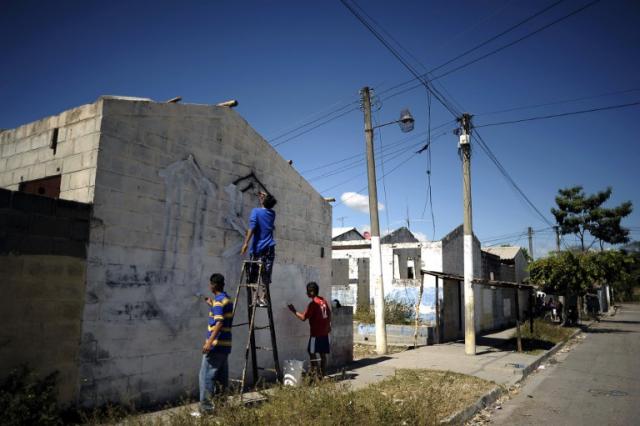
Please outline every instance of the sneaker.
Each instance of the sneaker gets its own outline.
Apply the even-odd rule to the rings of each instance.
[[[190,416],[195,418],[199,418],[202,417],[202,413],[199,411],[194,411],[190,413]]]
[[[259,298],[256,303],[257,303],[257,306],[262,307],[266,307],[268,305],[267,301],[263,298]]]

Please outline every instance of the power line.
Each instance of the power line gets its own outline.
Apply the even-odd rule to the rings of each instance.
[[[602,0],[593,0],[593,1],[555,20],[550,23],[545,25],[530,33],[502,46],[463,64],[449,70],[441,74],[434,77],[434,79],[439,79],[464,68],[503,50],[527,39],[540,32],[556,24],[563,21],[576,14],[596,4]]]
[[[499,52],[505,49],[523,41],[564,20],[584,10],[600,1],[601,0],[595,0],[591,2],[537,29],[515,40],[497,48],[479,57],[451,69],[439,75],[430,77],[432,83],[439,79]],[[384,91],[380,92],[380,95],[404,86],[418,79],[414,78],[398,84],[389,88]],[[422,84],[417,84],[403,90],[399,93],[405,93],[418,87]],[[498,36],[494,36],[479,45],[484,45],[491,41],[495,40]],[[441,68],[444,65],[440,65],[423,75],[430,74],[433,70]],[[510,31],[506,30],[499,34],[503,35]],[[539,15],[542,11],[536,13],[534,17]],[[510,29],[520,26],[517,24]],[[555,3],[549,7],[554,7],[557,3]],[[396,96],[398,94],[394,94],[388,97]],[[452,62],[447,60],[447,63]],[[528,17],[525,21],[530,19]],[[457,56],[462,57],[462,55]]]
[[[391,161],[397,158],[411,150],[424,142],[425,141],[421,141],[416,144],[414,144],[406,148],[400,149],[388,154],[385,158],[387,161]],[[361,176],[366,175],[366,170],[363,172],[361,172],[344,181],[319,191],[321,193],[323,193],[340,186],[344,185]],[[447,134],[449,132],[444,132],[431,139],[435,140]],[[417,152],[412,152],[408,158],[413,155],[417,154]],[[390,173],[383,173],[382,176],[386,176]],[[379,164],[376,165],[379,166]]]
[[[359,101],[355,100],[329,112],[324,114],[323,115],[312,120],[304,123],[279,135],[268,140],[268,142],[272,143],[286,136],[296,132],[298,130],[308,126],[315,123],[336,113],[342,111],[347,108],[353,105],[358,105]]]
[[[396,153],[403,153],[409,150],[415,149],[424,143],[426,139],[421,139],[421,140],[405,147],[401,146],[399,149],[396,145],[388,145],[383,148],[378,150],[375,154],[378,161],[386,158]],[[358,154],[358,159],[340,167],[317,176],[307,178],[308,181],[315,181],[347,171],[365,163],[366,159],[362,158],[362,154]],[[447,134],[450,132],[443,132],[437,136],[440,137]],[[396,148],[395,151],[391,149]]]
[[[389,205],[387,195],[386,183],[386,179],[384,179],[385,174],[384,165],[384,157],[383,155],[380,162],[381,164],[381,170],[383,175],[382,181],[383,187],[383,191],[386,209],[385,207],[386,226],[388,232],[389,229]],[[378,138],[380,142],[380,150],[384,149],[383,148],[382,130],[378,128]],[[376,115],[378,114],[374,114],[374,121],[376,126],[378,125],[378,121]]]
[[[426,76],[419,75],[413,68],[402,56],[366,19],[345,0],[340,0],[343,5],[365,26],[410,73],[423,84],[426,89],[430,91],[439,102],[455,117],[461,114],[452,106],[448,103],[438,91],[429,81]]]
[[[312,127],[300,132],[281,141],[272,145],[273,147],[277,147],[284,144],[309,132],[328,123],[344,116],[350,113],[359,109],[359,107],[355,107],[325,120]],[[307,125],[299,126],[299,130]],[[312,122],[316,122],[319,120],[315,120]]]
[[[333,161],[308,169],[303,170],[299,173],[305,174],[309,172],[331,167],[338,164],[357,158],[362,158],[362,153],[358,153],[337,161]],[[394,142],[394,144],[400,144],[407,141],[414,139],[427,134],[427,132],[423,131],[401,139]],[[455,123],[455,120],[450,120],[431,129],[433,130],[437,130]],[[379,155],[381,151],[376,151],[376,155]],[[388,146],[384,149],[392,148],[392,146]]]
[[[476,130],[473,135],[481,148],[493,163],[495,164],[499,171],[507,181],[537,214],[548,226],[553,226],[552,222],[548,220],[532,202],[517,184],[497,158],[488,145],[484,141],[479,133]]]
[[[562,104],[581,101],[622,94],[640,91],[640,88],[631,88],[633,89],[628,89],[616,91],[581,97],[576,98],[553,101],[545,103],[528,105],[527,106],[513,107],[505,109],[481,113],[475,113],[474,115],[475,117],[498,114],[520,110],[533,109],[542,107]]]
[[[410,155],[401,161],[393,168],[381,176],[382,177],[377,178],[377,181],[379,181],[384,177],[388,176],[389,175],[402,166],[409,160],[414,156],[418,154],[415,153],[411,153]],[[355,194],[359,194],[362,191],[368,188],[368,185],[365,185],[365,186],[356,191],[355,190]],[[342,200],[333,205],[336,206],[344,203],[345,200]],[[349,199],[353,197],[352,195],[351,197],[347,197],[347,199]]]
[[[600,111],[617,109],[640,105],[640,101],[636,101],[630,103],[613,105],[604,107],[588,109],[555,114],[551,114],[542,116],[532,117],[521,119],[476,125],[475,128],[479,128],[486,127],[496,126],[519,123],[524,122],[541,120],[560,117],[583,114],[588,113]]]
[[[532,20],[563,2],[566,0],[559,0],[555,2],[523,20],[513,25],[505,30],[486,40],[470,48],[464,52],[452,58],[438,66],[434,68],[430,71],[432,73],[467,55],[488,44],[495,40],[519,27],[524,24]]]

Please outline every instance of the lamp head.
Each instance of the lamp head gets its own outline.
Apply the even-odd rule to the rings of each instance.
[[[415,121],[408,109],[403,109],[401,112],[399,121],[399,125],[402,132],[406,133],[412,131],[414,128],[414,123]]]

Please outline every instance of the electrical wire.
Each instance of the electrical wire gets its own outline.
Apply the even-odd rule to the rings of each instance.
[[[578,13],[599,2],[601,0],[593,0],[593,1],[529,33],[513,41],[499,47],[483,55],[436,76],[431,76],[432,83],[439,79],[499,52],[505,49],[523,41],[564,20]],[[478,47],[483,46],[499,37],[507,33],[533,18],[559,3],[554,3],[521,22],[479,44]],[[381,95],[407,85],[417,80],[417,78],[413,78],[393,86],[379,93]],[[397,93],[390,95],[386,99],[396,96],[401,93],[405,93],[421,86],[421,84],[416,84]],[[427,76],[436,69],[441,69],[444,65],[442,64],[422,75]],[[474,49],[469,49],[467,54],[471,53]],[[457,55],[456,59],[460,58],[464,55]],[[452,59],[444,63],[451,63]]]
[[[345,0],[340,0],[343,5],[373,34],[394,57],[413,75],[416,80],[420,81],[423,86],[433,94],[436,99],[455,117],[461,114],[439,93],[439,92],[430,82],[427,77],[419,74],[402,56],[366,19]],[[356,3],[352,0],[354,4]]]
[[[472,135],[477,142],[482,150],[496,166],[506,180],[542,220],[544,222],[549,226],[553,226],[553,223],[546,218],[517,184],[485,142],[479,132],[475,131]]]
[[[434,77],[433,79],[439,79],[464,68],[479,61],[495,54],[505,49],[523,41],[544,30],[573,16],[578,13],[583,11],[601,1],[602,0],[594,0],[579,8],[545,25],[530,33],[502,46],[463,64],[449,70],[441,74]]]
[[[389,206],[387,194],[385,174],[384,165],[384,156],[380,160],[381,166],[383,190],[385,207],[386,228],[389,232]],[[378,128],[378,137],[380,145],[380,150],[384,150],[383,149],[382,129]],[[377,127],[378,125],[377,114],[374,114],[374,122]]]
[[[520,123],[524,122],[541,120],[562,117],[583,114],[594,112],[617,109],[630,107],[640,105],[640,101],[636,101],[630,103],[620,104],[588,109],[548,115],[512,120],[491,123],[476,125],[475,128],[479,128],[497,126]]]
[[[581,97],[548,102],[546,103],[527,105],[528,106],[513,107],[505,109],[479,113],[475,113],[474,117],[493,115],[521,110],[534,109],[542,107],[562,104],[575,102],[622,94],[640,91],[640,88],[632,88],[623,90],[616,91]]]
[[[359,109],[359,107],[348,109],[348,110],[339,114],[329,118],[315,125],[283,140],[277,143],[272,144],[273,147],[277,147],[282,145],[290,141],[310,132],[315,129],[316,129],[348,114]],[[297,129],[303,128],[305,126],[301,126]],[[313,120],[314,123],[319,120]]]

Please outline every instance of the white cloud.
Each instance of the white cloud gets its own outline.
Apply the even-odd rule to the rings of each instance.
[[[364,195],[354,192],[346,192],[341,195],[341,200],[343,204],[352,209],[364,213],[369,213],[369,200],[368,195]],[[382,203],[378,203],[379,210],[384,210],[384,206]]]
[[[419,241],[424,242],[430,241],[427,236],[427,235],[421,232],[415,231],[411,231],[412,233]]]

